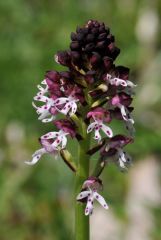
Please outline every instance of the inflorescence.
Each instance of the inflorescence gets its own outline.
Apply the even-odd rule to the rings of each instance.
[[[38,115],[38,119],[45,123],[51,122],[58,130],[46,134],[40,137],[40,143],[42,148],[36,151],[32,156],[32,161],[25,162],[30,165],[37,163],[43,154],[47,153],[56,155],[60,154],[63,159],[73,171],[77,171],[76,166],[71,160],[71,156],[67,148],[67,140],[70,138],[75,138],[79,141],[86,138],[87,134],[91,134],[97,144],[88,150],[87,154],[92,155],[99,151],[100,156],[97,167],[92,175],[84,182],[81,192],[77,197],[77,201],[84,202],[87,204],[85,210],[85,215],[90,215],[93,211],[93,200],[96,199],[106,210],[108,207],[103,197],[99,195],[97,191],[102,189],[102,182],[99,177],[110,158],[122,169],[127,169],[131,161],[130,156],[124,151],[124,147],[133,141],[134,135],[134,121],[131,115],[133,108],[131,105],[134,93],[133,89],[136,85],[129,80],[129,68],[121,66],[115,66],[114,61],[120,53],[120,49],[116,47],[114,36],[110,33],[110,29],[98,21],[91,20],[83,27],[78,27],[75,33],[71,33],[71,41],[69,50],[58,52],[55,56],[55,62],[68,68],[68,70],[59,72],[52,70],[46,72],[45,78],[38,87],[38,92],[33,100],[39,102],[38,106],[33,101],[33,105]],[[113,119],[124,122],[126,135],[119,134],[114,135],[110,125]]]

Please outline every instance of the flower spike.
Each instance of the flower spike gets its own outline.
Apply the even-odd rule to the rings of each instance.
[[[40,137],[41,148],[36,151],[32,156],[31,161],[26,161],[26,164],[33,165],[37,163],[44,154],[51,154],[55,156],[59,154],[60,158],[75,174],[77,184],[76,191],[76,200],[86,204],[85,211],[85,216],[93,214],[94,204],[95,199],[103,208],[108,209],[108,206],[104,198],[99,193],[102,189],[102,182],[99,177],[106,167],[111,161],[115,163],[119,169],[123,171],[131,165],[131,158],[125,150],[125,146],[133,142],[135,130],[132,115],[133,108],[132,103],[134,95],[134,90],[136,86],[131,80],[129,73],[130,68],[116,65],[115,60],[120,53],[120,49],[116,46],[115,39],[110,30],[103,22],[99,22],[95,20],[89,20],[83,27],[77,27],[76,31],[71,33],[71,41],[68,49],[56,53],[54,59],[56,63],[67,68],[62,71],[50,70],[45,73],[44,80],[37,86],[38,90],[35,96],[32,104],[38,115],[38,119],[44,123],[51,123],[51,130],[47,133]],[[113,120],[119,120],[126,128],[127,136],[119,133],[119,128],[114,129]],[[95,168],[92,170],[88,168],[94,165],[89,162],[95,152],[98,159]],[[75,140],[73,145],[68,150],[68,139]],[[77,160],[77,149],[74,144],[78,144],[79,152]],[[92,177],[86,174],[92,172]],[[96,141],[91,141],[92,136]],[[78,205],[77,212],[81,209]]]

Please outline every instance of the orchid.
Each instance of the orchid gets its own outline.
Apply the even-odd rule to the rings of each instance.
[[[50,122],[52,128],[48,133],[44,134],[40,137],[40,143],[42,147],[33,154],[31,161],[25,161],[29,165],[36,164],[44,154],[58,155],[60,160],[64,161],[67,167],[75,173],[76,182],[75,193],[76,202],[75,211],[76,240],[89,240],[89,229],[88,216],[93,213],[93,203],[95,199],[106,209],[108,209],[108,205],[102,196],[98,192],[102,190],[103,184],[99,177],[106,168],[107,163],[113,162],[118,166],[119,170],[127,169],[131,163],[131,159],[124,149],[127,145],[133,142],[135,129],[132,114],[133,109],[132,104],[134,96],[134,90],[136,86],[130,79],[129,74],[129,68],[122,66],[117,66],[114,61],[120,53],[120,49],[115,45],[115,39],[110,30],[105,24],[94,20],[90,20],[82,27],[77,27],[76,32],[71,32],[71,40],[69,49],[63,51],[59,51],[54,55],[55,62],[67,68],[65,71],[59,71],[51,70],[46,72],[44,79],[38,87],[38,91],[34,98],[33,106],[39,116],[38,119],[46,123]],[[125,125],[128,133],[127,136],[119,133],[119,129],[113,129],[113,120],[119,120]],[[95,153],[98,159],[95,168],[91,170],[90,160]],[[69,141],[75,140],[73,151],[69,147]],[[81,203],[85,203],[83,216]],[[90,141],[94,134],[94,141]]]
[[[102,196],[97,192],[100,187],[102,187],[102,181],[99,179],[93,177],[89,177],[83,184],[83,188],[81,192],[79,193],[77,197],[77,201],[83,201],[87,202],[85,210],[85,215],[91,215],[93,212],[94,207],[93,206],[93,201],[96,200],[104,207],[102,208],[108,209],[108,206],[106,202]]]

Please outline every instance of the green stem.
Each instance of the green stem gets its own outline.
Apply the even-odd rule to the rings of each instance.
[[[89,150],[90,142],[90,133],[84,140],[80,141],[79,150],[78,169],[77,167],[76,177],[75,196],[75,197],[80,193],[83,182],[89,177],[89,160],[90,156],[85,153]],[[75,212],[75,240],[89,240],[90,235],[89,226],[89,217],[87,216],[85,216],[84,211],[85,205],[81,203],[77,202],[76,201]]]

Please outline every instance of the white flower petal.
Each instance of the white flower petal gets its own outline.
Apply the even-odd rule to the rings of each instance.
[[[75,114],[77,110],[77,105],[73,100],[72,105],[72,112],[71,110],[72,114]]]
[[[59,136],[59,132],[50,132],[46,134],[42,136],[41,135],[41,139],[50,139],[55,138]]]
[[[59,135],[53,143],[52,146],[56,148],[57,150],[57,148],[61,143],[62,141],[62,137],[60,136]]]
[[[47,102],[49,101],[49,98],[45,96],[42,96],[38,95],[40,96],[36,96],[35,95],[34,100],[38,101]]]
[[[66,136],[62,136],[62,148],[65,148],[67,143],[67,137]]]
[[[89,191],[81,191],[83,192],[79,193],[76,199],[79,200],[83,199],[84,198],[85,198],[91,194],[91,192]]]
[[[125,121],[127,121],[127,117],[126,113],[125,108],[122,104],[120,107],[120,108],[122,116]]]
[[[101,140],[102,139],[98,129],[97,130],[96,128],[95,133],[94,139],[98,140],[99,143]]]
[[[97,124],[96,122],[92,122],[88,127],[87,129],[87,133],[89,133],[94,129]]]
[[[126,162],[126,156],[122,149],[120,147],[118,150],[119,158],[124,162]]]
[[[110,138],[113,137],[113,133],[110,127],[109,127],[102,123],[102,128],[101,128],[106,135]]]
[[[51,116],[50,118],[46,118],[41,121],[44,123],[45,123],[53,121],[55,118],[55,116]]]
[[[67,103],[69,101],[68,98],[64,97],[60,97],[62,98],[57,98],[54,102],[56,106],[59,105]]]
[[[87,204],[85,210],[85,215],[88,216],[86,215],[91,215],[93,212],[93,194],[92,194],[88,197]]]
[[[40,83],[46,85],[47,85],[46,79],[45,79]]]
[[[125,168],[125,165],[123,161],[119,158],[119,163],[121,168]]]
[[[131,121],[132,124],[134,124],[134,121],[131,117],[130,113],[127,108],[123,105],[118,106],[120,107],[121,112],[122,116],[125,121]]]
[[[127,85],[126,81],[118,78],[114,78],[109,80],[112,86],[113,85],[117,86],[121,85],[125,87],[127,86]]]
[[[37,87],[40,91],[44,91],[44,89],[41,85],[37,85]]]
[[[131,87],[132,88],[138,86],[136,85],[132,82],[128,80],[125,82],[127,82],[127,86]]]
[[[69,111],[72,107],[72,103],[70,102],[66,104],[65,105],[62,110],[59,111],[65,115],[67,115]]]
[[[106,75],[107,80],[110,80],[112,76],[109,74]]]
[[[51,114],[48,112],[50,111],[46,110],[42,112],[40,109],[36,112],[39,114],[41,114],[38,118],[38,120],[42,120]]]
[[[106,209],[108,209],[108,206],[105,200],[101,195],[96,192],[93,193],[95,199]]]
[[[46,150],[44,148],[37,150],[32,156],[32,158],[33,156],[32,161],[25,161],[25,163],[29,165],[33,165],[37,163],[40,159],[43,154],[46,153]]]
[[[39,107],[38,108],[34,102],[32,102],[32,106],[36,109],[40,108]]]

